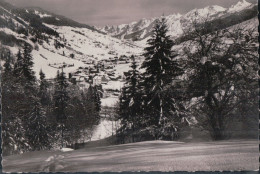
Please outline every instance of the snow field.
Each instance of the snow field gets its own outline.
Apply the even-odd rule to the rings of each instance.
[[[255,171],[259,169],[258,154],[258,140],[233,140],[231,141],[203,142],[197,143],[186,143],[170,141],[152,141],[111,146],[101,147],[95,147],[65,152],[56,151],[48,152],[31,152],[27,154],[5,157],[3,161],[3,172],[39,172],[43,171],[54,172],[106,172],[133,171],[219,171]]]

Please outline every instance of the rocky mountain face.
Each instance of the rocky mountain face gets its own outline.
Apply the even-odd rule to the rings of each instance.
[[[229,8],[224,8],[220,6],[215,5],[206,7],[201,9],[195,9],[185,14],[174,14],[167,16],[163,16],[167,19],[167,23],[172,37],[177,38],[184,34],[185,31],[190,28],[192,22],[196,21],[197,22],[201,22],[210,21],[213,23],[222,24],[221,28],[228,27],[232,25],[237,24],[245,20],[256,16],[257,12],[257,5],[250,3],[245,0],[243,0],[234,5]],[[148,19],[142,19],[136,22],[133,22],[129,24],[124,24],[116,26],[114,25],[110,26],[106,26],[99,29],[102,31],[114,37],[122,39],[126,39],[136,41],[145,39],[151,35],[151,31],[154,24],[157,19],[162,18],[160,17],[156,18]],[[232,23],[229,22],[232,21]]]

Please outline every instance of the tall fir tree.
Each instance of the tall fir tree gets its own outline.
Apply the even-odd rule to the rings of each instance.
[[[20,111],[23,105],[21,104],[24,98],[23,87],[18,82],[17,84],[16,76],[14,76],[12,67],[11,62],[12,57],[11,57],[10,50],[6,56],[6,60],[4,64],[4,68],[1,75],[2,103],[2,141],[3,155],[9,155],[26,151],[28,147],[27,142],[25,135],[25,129],[22,120],[22,116]]]
[[[119,119],[121,120],[122,124],[122,131],[130,131],[127,129],[130,129],[132,133],[132,140],[134,143],[134,136],[135,132],[139,127],[140,129],[140,118],[142,114],[142,94],[139,88],[139,84],[138,82],[140,79],[140,75],[138,70],[137,69],[137,64],[135,60],[134,56],[131,56],[132,61],[131,68],[126,74],[126,80],[125,85],[122,90],[121,97],[120,95],[119,110]]]
[[[5,75],[8,75],[6,74],[11,75],[12,70],[11,59],[11,55],[10,50],[7,54],[7,55],[4,65],[4,69]]]
[[[24,108],[23,112],[24,112],[23,114],[25,118],[27,113],[28,114],[32,108],[33,104],[33,100],[37,95],[36,85],[36,81],[35,72],[32,70],[33,66],[33,59],[31,54],[32,50],[30,45],[27,43],[25,43],[23,47],[23,53],[19,50],[17,54],[17,60],[14,66],[14,74],[16,78],[17,83],[21,83],[19,84],[24,87],[25,99],[23,100],[25,110]]]
[[[146,114],[152,118],[150,124],[160,128],[163,128],[167,123],[171,117],[179,117],[178,110],[175,101],[171,96],[167,94],[165,88],[167,88],[177,76],[181,75],[182,73],[181,67],[175,59],[176,55],[173,54],[172,49],[174,43],[167,34],[168,30],[165,18],[161,18],[163,19],[157,21],[153,29],[153,33],[150,39],[147,41],[148,47],[146,47],[144,55],[145,59],[141,67],[145,69],[145,72],[143,73],[144,83],[144,88],[146,96],[145,98],[146,110]]]
[[[22,76],[22,72],[23,60],[22,54],[20,48],[17,54],[17,59],[14,65],[14,75],[17,77],[21,77]]]
[[[100,92],[100,88],[99,90],[97,86],[94,87],[93,95],[95,106],[97,112],[98,114],[101,110],[101,105]]]
[[[68,85],[65,75],[65,74],[62,69],[62,71],[61,73],[57,72],[57,75],[55,84],[54,99],[54,113],[56,117],[57,122],[58,122],[61,133],[60,138],[61,136],[61,148],[65,147],[64,146],[64,132],[66,129],[65,124],[66,126],[67,115],[66,111],[68,106],[69,97],[67,89]]]
[[[50,102],[50,98],[48,94],[48,86],[47,82],[45,78],[45,74],[43,73],[42,68],[39,73],[40,77],[39,95],[41,102],[41,103],[43,106],[47,106]]]
[[[31,53],[32,51],[32,46],[27,43],[25,43],[23,47],[23,53],[21,54],[21,58],[19,57],[17,59],[17,64],[20,66],[17,66],[18,70],[18,80],[17,80],[20,85],[23,86],[24,98],[22,102],[22,107],[20,111],[21,113],[23,124],[24,125],[26,138],[30,141],[31,135],[31,131],[32,133],[35,129],[34,122],[30,119],[32,115],[32,113],[34,109],[35,104],[39,98],[38,97],[38,92],[36,80],[35,73],[33,70],[33,64],[34,66],[33,58]],[[28,142],[29,145],[32,145],[30,148],[34,145],[30,143],[32,142]],[[18,57],[19,55],[20,54],[18,51]]]
[[[97,86],[92,86],[92,85],[88,88],[87,95],[87,99],[93,107],[95,114],[98,115],[101,110],[101,102],[100,97],[99,90]]]
[[[26,132],[28,139],[28,144],[29,144],[31,149],[35,151],[36,150],[40,150],[49,149],[51,144],[50,141],[49,126],[48,128],[47,121],[45,112],[40,102],[40,98],[35,99],[35,100],[33,108],[31,111],[27,121],[28,121],[27,131]]]
[[[28,82],[34,82],[36,78],[35,77],[35,72],[32,70],[33,66],[34,62],[33,64],[33,59],[31,54],[32,50],[31,46],[29,44],[25,43],[24,45],[23,52],[23,60],[22,69],[24,77],[26,78]]]
[[[128,134],[127,131],[128,129],[129,131],[130,120],[128,111],[127,107],[129,104],[129,100],[127,98],[126,89],[127,88],[123,87],[121,93],[119,97],[118,109],[117,112],[118,116],[117,119],[120,120],[120,127],[117,131],[117,136],[119,140],[122,143],[124,143],[124,139],[126,134]]]

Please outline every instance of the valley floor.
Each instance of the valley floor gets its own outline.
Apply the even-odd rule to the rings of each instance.
[[[98,171],[96,172],[112,171],[116,172],[123,171],[231,171],[229,170],[238,171],[247,171],[258,170],[259,166],[258,157],[259,157],[258,144],[258,140],[233,140],[231,141],[208,142],[198,143],[189,143],[165,141],[151,141],[127,144],[102,147],[94,147],[71,151],[64,152],[58,151],[51,151],[31,152],[19,155],[4,157],[2,162],[4,172],[39,172],[43,171],[48,172],[89,172]]]

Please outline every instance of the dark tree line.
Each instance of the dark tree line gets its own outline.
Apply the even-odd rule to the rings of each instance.
[[[220,30],[208,25],[204,25],[200,23],[193,22],[190,31],[185,31],[192,35],[190,40],[182,43],[183,47],[177,53],[172,50],[174,43],[167,33],[168,31],[165,19],[161,19],[155,24],[151,38],[147,42],[148,46],[144,50],[143,55],[145,59],[140,68],[144,69],[144,74],[138,71],[134,57],[133,55],[131,69],[126,75],[126,81],[121,93],[118,109],[118,119],[121,123],[121,127],[117,133],[118,139],[123,143],[126,141],[139,141],[153,139],[168,139],[172,140],[178,138],[183,127],[191,124],[190,119],[195,118],[198,123],[194,125],[209,132],[212,139],[219,140],[229,138],[234,134],[244,134],[246,137],[248,132],[257,130],[256,124],[252,123],[257,120],[257,78],[256,74],[257,70],[257,39],[255,29],[236,28]],[[243,128],[238,128],[241,124]]]
[[[70,83],[63,72],[58,72],[56,78],[50,81],[46,80],[43,70],[39,73],[40,79],[37,79],[33,70],[33,64],[31,52],[32,48],[29,44],[25,44],[22,51],[20,49],[15,57],[11,55],[10,51],[2,52],[1,56],[4,60],[1,83],[2,93],[2,125],[3,151],[4,155],[8,155],[30,151],[48,149],[56,147],[64,147],[78,142],[89,133],[89,128],[99,123],[100,99],[96,87],[90,87],[90,89],[83,91],[76,85]]]

